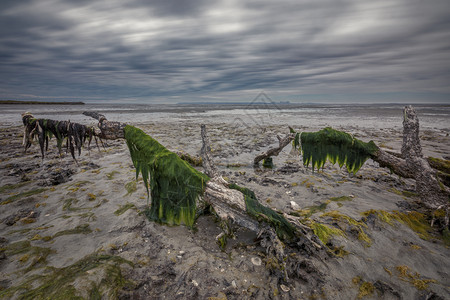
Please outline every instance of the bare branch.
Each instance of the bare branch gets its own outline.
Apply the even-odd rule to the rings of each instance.
[[[268,158],[272,156],[278,156],[281,151],[294,140],[295,136],[295,134],[293,133],[289,133],[282,138],[278,136],[277,137],[279,143],[278,147],[274,148],[272,148],[263,153],[262,153],[255,157],[254,162],[255,166],[256,165],[262,160]]]

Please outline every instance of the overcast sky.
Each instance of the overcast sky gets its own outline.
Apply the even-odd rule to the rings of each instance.
[[[250,101],[263,90],[273,99],[306,102],[433,102],[450,103],[450,0],[376,0],[283,1],[139,0],[115,1],[0,0],[0,99],[27,99],[100,101],[159,102],[174,103],[184,101]]]

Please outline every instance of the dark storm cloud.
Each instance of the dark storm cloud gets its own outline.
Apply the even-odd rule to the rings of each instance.
[[[249,100],[263,89],[275,98],[295,100],[309,100],[310,95],[323,95],[323,100],[333,100],[333,95],[366,95],[373,100],[374,95],[407,95],[421,101],[425,94],[435,101],[450,100],[449,78],[450,74],[450,25],[447,0],[416,1],[411,0],[351,1],[336,0],[322,1],[162,1],[106,1],[72,1],[41,0],[37,1],[0,1],[0,98],[82,98],[86,100],[119,99],[166,101],[175,96],[192,101],[198,99]],[[408,100],[390,97],[389,101]]]

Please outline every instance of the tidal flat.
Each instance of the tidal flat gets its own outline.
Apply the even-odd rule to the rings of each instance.
[[[287,280],[274,275],[272,262],[255,240],[256,234],[239,228],[222,249],[215,240],[222,230],[212,214],[200,215],[193,230],[183,226],[168,227],[148,220],[143,213],[150,200],[140,177],[136,183],[135,172],[125,141],[106,141],[104,145],[85,147],[76,164],[69,154],[59,155],[55,140],[51,140],[44,160],[36,143],[24,154],[22,144],[23,131],[19,112],[16,120],[12,116],[16,111],[10,108],[0,129],[0,299],[83,298],[88,299],[260,299],[393,299],[450,298],[450,251],[449,237],[441,232],[436,224],[432,227],[430,215],[419,206],[413,180],[401,178],[369,159],[355,175],[328,162],[323,169],[314,171],[302,165],[301,156],[289,146],[273,159],[273,168],[253,167],[253,157],[278,144],[277,135],[282,136],[289,132],[288,125],[299,131],[316,131],[328,126],[345,131],[366,142],[372,140],[382,148],[400,152],[402,140],[402,119],[401,106],[383,107],[327,107],[251,109],[245,106],[219,109],[191,108],[150,112],[141,106],[131,111],[102,108],[105,116],[140,128],[173,152],[181,151],[197,156],[201,148],[200,124],[206,124],[210,139],[213,159],[223,177],[228,181],[252,189],[261,203],[277,211],[303,217],[305,225],[309,226],[328,248],[329,255],[324,261],[314,261],[322,279],[320,284],[308,282],[308,267],[303,268],[304,278]],[[421,140],[424,156],[450,160],[450,108],[421,106],[417,109],[421,126]],[[68,119],[66,114],[33,113],[36,117]],[[95,125],[95,120],[81,117],[79,122]],[[74,106],[70,116],[76,115],[78,107]],[[85,110],[97,108],[84,105]],[[33,112],[34,108],[21,108]]]

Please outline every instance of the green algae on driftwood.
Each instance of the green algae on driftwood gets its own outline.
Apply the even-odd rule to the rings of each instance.
[[[351,136],[350,134],[327,127],[317,132],[302,132],[300,135],[300,144],[302,152],[304,165],[307,166],[311,163],[313,170],[322,168],[328,159],[333,164],[337,163],[341,167],[345,164],[348,171],[354,174],[359,170],[366,160],[378,150],[378,148],[373,141],[366,143],[359,140]]]
[[[171,225],[177,225],[183,223],[191,228],[194,223],[196,215],[196,202],[202,195],[209,177],[198,171],[174,153],[168,150],[158,142],[146,134],[141,130],[128,124],[124,129],[125,137],[133,163],[136,169],[136,178],[141,174],[148,194],[151,194],[151,206],[147,216],[152,220]]]
[[[246,210],[247,214],[252,217],[259,221],[265,222],[274,227],[277,234],[280,239],[284,240],[288,240],[294,238],[296,233],[296,230],[294,226],[280,214],[269,208],[261,204],[258,200],[254,192],[247,188],[241,187],[235,184],[229,184],[228,187],[239,191],[244,195]]]
[[[75,154],[75,150],[77,150],[79,156],[81,153],[81,148],[87,139],[90,145],[93,136],[97,142],[96,135],[93,127],[88,127],[77,123],[73,123],[69,121],[58,121],[47,119],[36,119],[30,113],[25,113],[22,118],[25,129],[24,134],[24,139],[23,143],[26,151],[31,145],[32,140],[36,138],[38,139],[42,157],[43,159],[45,153],[48,149],[49,138],[50,140],[54,135],[57,140],[57,146],[61,154],[61,148],[64,140],[67,139],[66,147],[70,152],[74,160],[76,161]]]

